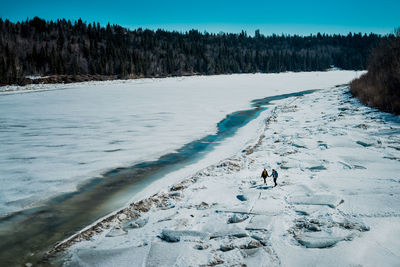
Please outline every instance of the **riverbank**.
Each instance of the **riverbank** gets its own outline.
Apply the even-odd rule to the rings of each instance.
[[[28,76],[20,80],[20,83],[16,85],[10,84],[0,84],[0,87],[22,87],[27,86],[34,87],[35,85],[58,84],[66,84],[88,82],[115,81],[116,80],[122,81],[142,79],[156,79],[172,77],[202,76],[204,76],[194,73],[183,73],[180,75],[162,75],[146,76],[142,76],[130,75],[124,78],[119,75],[102,75],[98,74],[92,75],[87,74],[67,75],[59,75],[37,76]],[[220,74],[223,75],[228,75],[226,74]]]
[[[264,118],[264,126],[259,138],[244,146],[241,151],[186,178],[182,182],[161,191],[151,197],[132,204],[56,247],[55,251],[69,248],[54,260],[55,264],[62,262],[68,266],[85,265],[108,266],[112,265],[127,266],[151,266],[223,265],[245,264],[249,266],[309,266],[314,264],[328,266],[374,266],[378,265],[397,266],[400,261],[400,245],[398,241],[400,233],[399,163],[400,157],[400,121],[398,117],[382,113],[362,105],[349,95],[347,86],[317,91],[310,95],[277,101],[275,110]],[[264,186],[259,175],[264,166],[270,171],[273,167],[279,171],[278,186],[274,188],[271,180]]]
[[[356,74],[350,79],[353,79],[366,72],[364,71],[332,70],[327,71],[303,72],[262,73],[242,74],[199,75],[197,74],[184,74],[180,76],[166,75],[168,76],[143,77],[139,76],[135,77],[130,77],[126,79],[120,79],[117,75],[112,76],[96,75],[93,77],[89,75],[80,75],[76,76],[68,75],[58,75],[27,78],[30,81],[21,85],[13,84],[5,85],[0,85],[0,93],[27,92],[34,91],[49,90],[66,89],[93,86],[131,84],[131,85],[147,83],[152,83],[156,81],[162,82],[166,80],[174,80],[199,79],[199,83],[208,78],[215,79],[227,77],[238,77],[250,76],[259,77],[263,76],[265,77],[270,76],[270,77],[287,75],[290,76],[304,75],[304,73],[315,74],[316,77],[320,74],[325,74],[330,82],[330,77],[336,76],[336,80],[340,75],[343,79],[346,74]],[[346,78],[344,83],[347,83],[351,81]]]

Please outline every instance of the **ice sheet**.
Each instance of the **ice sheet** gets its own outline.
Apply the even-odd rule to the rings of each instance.
[[[9,86],[0,88],[0,131],[0,184],[0,216],[31,206],[39,201],[61,193],[74,190],[80,184],[110,169],[134,164],[139,162],[156,159],[160,156],[169,153],[191,141],[215,132],[217,123],[228,114],[249,107],[252,100],[274,95],[310,89],[324,88],[348,82],[360,73],[350,71],[327,72],[229,75],[119,81],[50,85],[31,85],[24,87]]]

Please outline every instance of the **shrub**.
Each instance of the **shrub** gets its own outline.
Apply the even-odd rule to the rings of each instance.
[[[375,107],[387,112],[398,114],[400,114],[400,27],[396,32],[396,36],[391,39],[391,40],[383,42],[379,47],[373,50],[369,58],[368,68],[368,72],[360,77],[361,78],[352,81],[350,85],[350,90],[352,94],[360,99],[360,101],[370,106]]]

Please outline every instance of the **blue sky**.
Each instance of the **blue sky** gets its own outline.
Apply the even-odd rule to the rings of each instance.
[[[245,29],[249,34],[253,34],[255,29],[266,35],[274,33],[297,34],[306,35],[319,32],[332,33],[364,32],[389,33],[396,27],[400,27],[400,1],[391,0],[369,1],[371,0],[357,1],[332,0],[328,1],[300,1],[288,0],[260,1],[240,0],[222,1],[214,0],[180,1],[166,0],[162,1],[156,0],[129,1],[115,0],[80,1],[76,0],[61,1],[53,0],[1,0],[0,17],[14,22],[38,16],[48,20],[52,19],[65,18],[74,21],[81,17],[83,21],[91,22],[96,21],[105,26],[108,22],[131,28],[145,28],[184,31],[194,28],[201,31],[216,32],[238,32]]]

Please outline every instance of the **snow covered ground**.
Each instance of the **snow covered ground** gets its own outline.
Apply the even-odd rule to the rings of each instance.
[[[220,162],[212,164],[191,175],[188,170],[180,170],[158,181],[133,200],[138,202],[132,204],[99,222],[68,241],[72,245],[58,259],[68,266],[241,266],[338,266],[400,266],[400,118],[363,106],[349,96],[347,87],[310,86],[313,88],[327,88],[308,95],[278,101],[257,119],[239,131],[237,135],[224,142],[218,150],[226,152],[229,147],[230,156]],[[273,167],[279,171],[278,186],[274,188],[270,177],[265,186],[260,175],[264,166],[270,171]],[[167,183],[182,181],[169,188]],[[212,153],[213,160],[219,157]],[[156,192],[153,196],[139,200]]]
[[[229,75],[157,79],[145,79],[122,81],[90,82],[75,84],[9,86],[0,88],[0,217],[34,205],[43,200],[63,192],[74,191],[78,185],[111,169],[150,160],[155,160],[162,155],[172,152],[187,143],[216,131],[216,124],[231,112],[249,108],[252,99],[310,89],[327,88],[334,85],[348,82],[357,76],[357,72],[347,71],[327,72]]]

